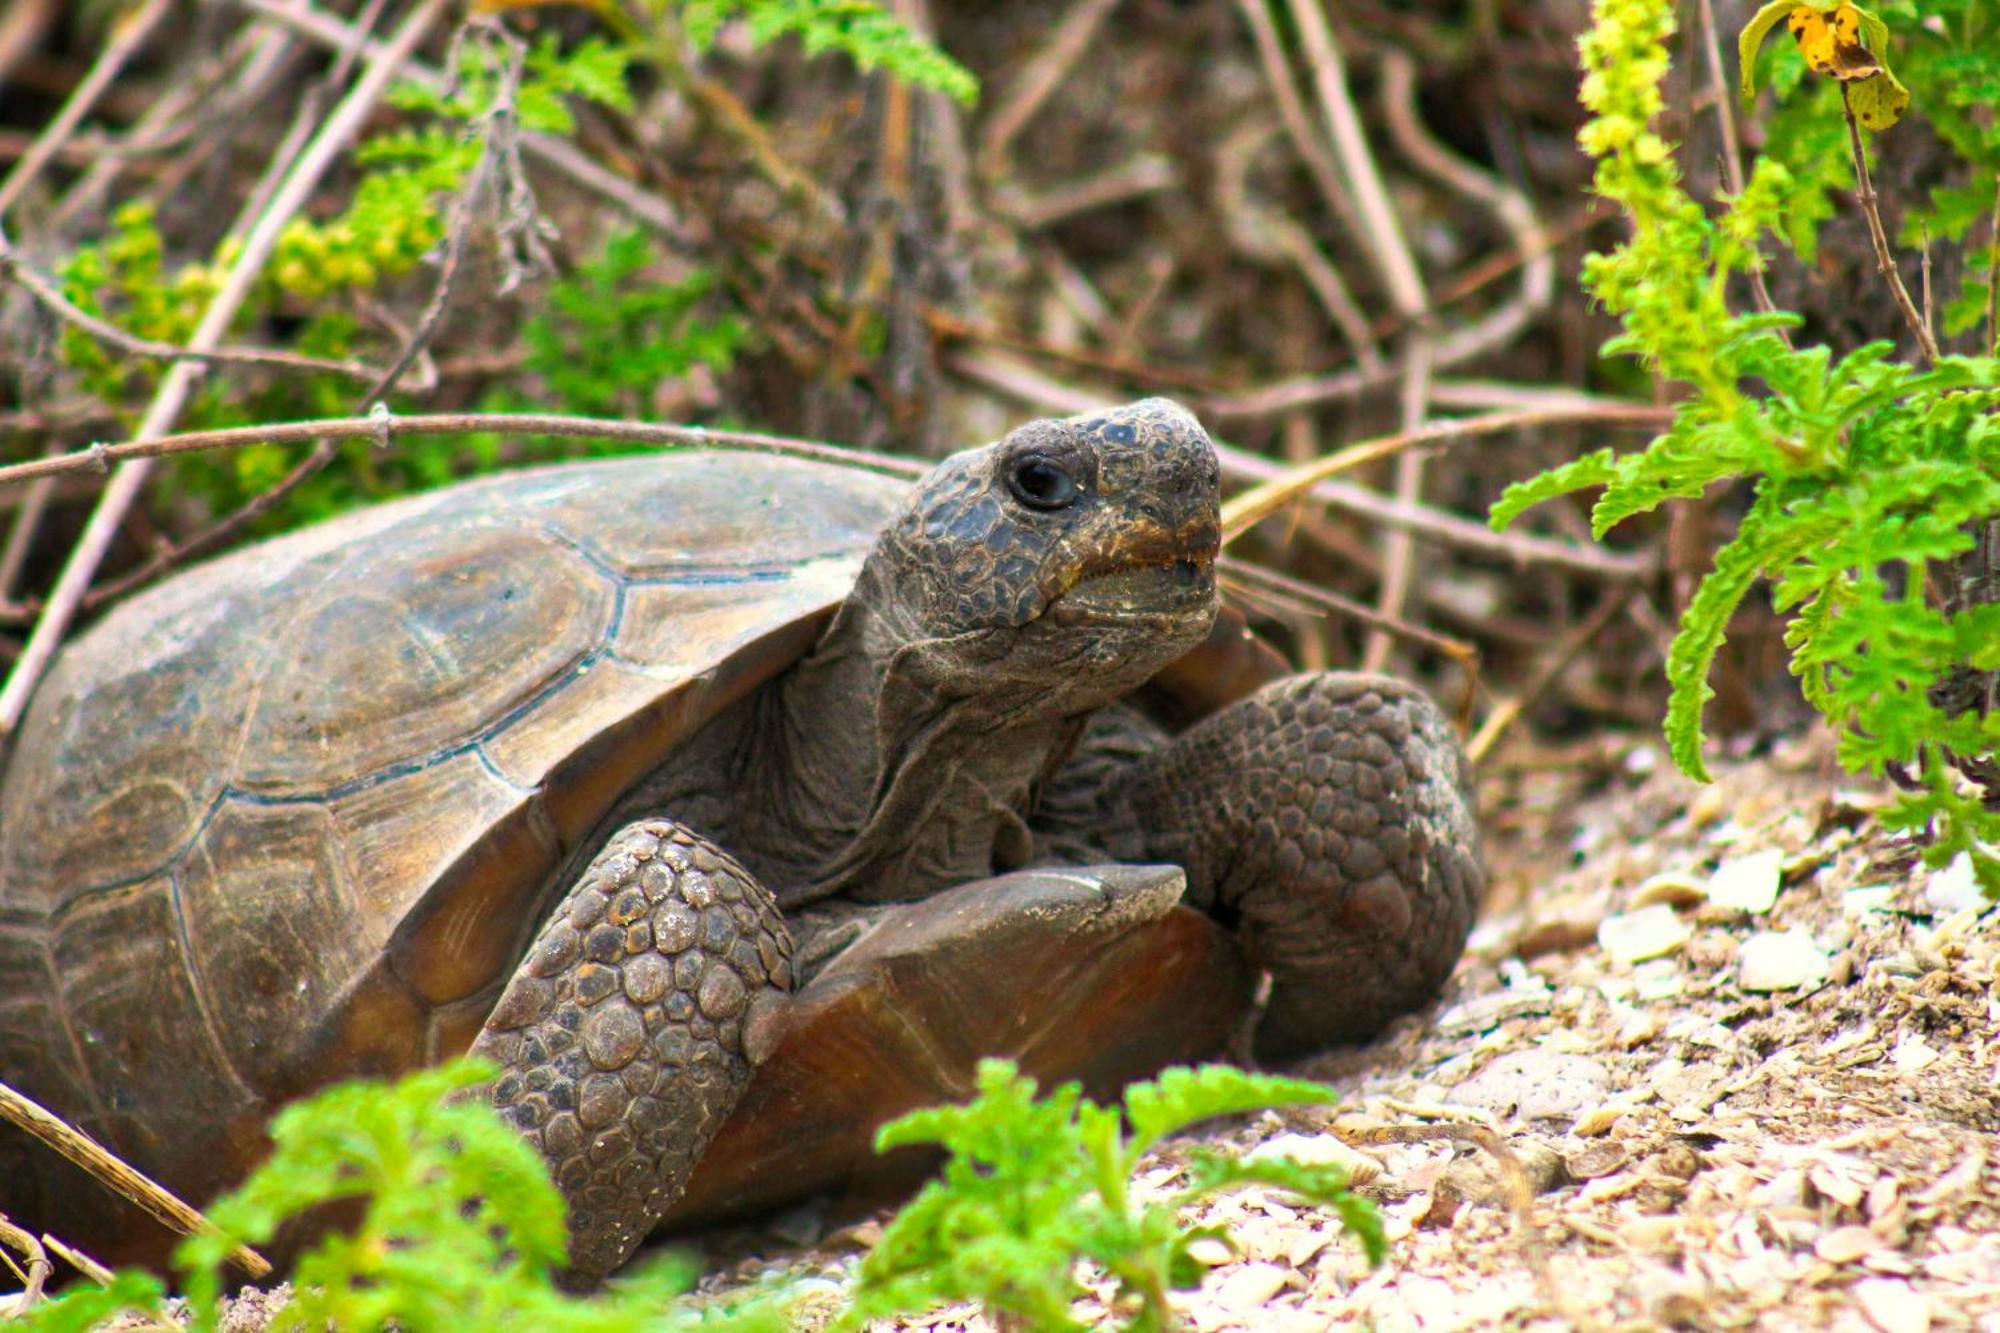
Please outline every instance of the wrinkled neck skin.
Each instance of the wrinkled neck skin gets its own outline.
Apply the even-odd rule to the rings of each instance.
[[[982,630],[947,640],[927,639],[888,593],[873,560],[813,652],[768,693],[748,736],[737,829],[784,884],[779,896],[789,905],[838,893],[855,901],[905,900],[1025,863],[1032,845],[1026,822],[1040,785],[1067,758],[1087,714],[1144,681],[1159,663],[1093,638],[1053,653],[1047,626]]]

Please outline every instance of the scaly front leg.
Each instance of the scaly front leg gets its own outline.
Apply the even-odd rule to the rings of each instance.
[[[471,1048],[502,1066],[491,1100],[543,1155],[569,1207],[571,1281],[588,1286],[623,1262],[681,1191],[696,1161],[782,1029],[793,983],[791,936],[769,892],[724,852],[671,820],[638,821],[616,833],[552,913]]]
[[[1279,681],[1125,763],[1114,762],[1118,752],[1132,753],[1132,728],[1109,727],[1076,758],[1074,772],[1097,772],[1094,839],[1120,858],[1175,862],[1189,872],[1188,900],[1235,927],[1252,962],[1270,971],[1274,988],[1254,1046],[1261,1057],[1282,1058],[1335,1043],[1363,1040],[1436,994],[1463,949],[1483,887],[1467,765],[1451,729],[1430,700],[1409,684],[1372,675],[1316,672]],[[1057,818],[1076,809],[1072,793],[1054,797]]]

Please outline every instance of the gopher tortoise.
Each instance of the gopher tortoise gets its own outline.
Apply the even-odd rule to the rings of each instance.
[[[1271,978],[1254,1042],[1267,1059],[1366,1036],[1435,993],[1462,949],[1481,885],[1462,754],[1436,708],[1406,684],[1329,672],[1274,679],[1171,734],[1141,688],[1208,638],[1217,616],[1218,459],[1184,409],[1152,400],[1091,416],[1034,423],[942,462],[915,485],[857,469],[775,456],[704,452],[572,464],[479,480],[349,515],[211,562],[125,604],[66,650],[36,695],[0,790],[0,1074],[197,1201],[238,1179],[258,1158],[273,1108],[333,1080],[395,1074],[470,1050],[499,1064],[491,1100],[545,1156],[570,1209],[573,1275],[586,1282],[618,1265],[666,1213],[684,1222],[841,1184],[883,1116],[963,1093],[982,1054],[1104,1087],[1216,1049],[1242,1022],[1258,975]],[[103,1196],[52,1156],[0,1143],[0,1206],[122,1255],[159,1253],[149,1222],[76,1219]]]

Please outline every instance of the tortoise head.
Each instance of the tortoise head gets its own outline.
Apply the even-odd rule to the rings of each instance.
[[[957,454],[935,467],[882,538],[875,554],[878,598],[894,607],[889,617],[905,650],[925,653],[934,672],[976,671],[987,688],[1008,680],[1044,688],[1088,707],[1130,689],[1203,640],[1217,611],[1213,568],[1219,545],[1219,467],[1211,439],[1188,411],[1161,398],[1102,412],[1023,425],[995,444]]]

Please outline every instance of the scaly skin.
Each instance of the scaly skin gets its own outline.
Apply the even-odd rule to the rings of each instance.
[[[1172,740],[1128,715],[1108,714],[1066,771],[1041,820],[1050,856],[1060,859],[1158,860],[1180,864],[1189,872],[1188,901],[1234,926],[1252,962],[1270,971],[1274,989],[1254,1039],[1259,1056],[1275,1059],[1372,1036],[1395,1017],[1433,998],[1463,949],[1483,887],[1467,766],[1449,725],[1420,690],[1384,676],[1317,672],[1277,681]]]
[[[710,843],[669,820],[635,823],[614,836],[549,918],[471,1049],[504,1070],[490,1089],[493,1102],[545,1157],[569,1208],[572,1271],[586,1282],[609,1272],[627,1257],[675,1195],[774,1041],[793,983],[791,936],[769,892]]]

